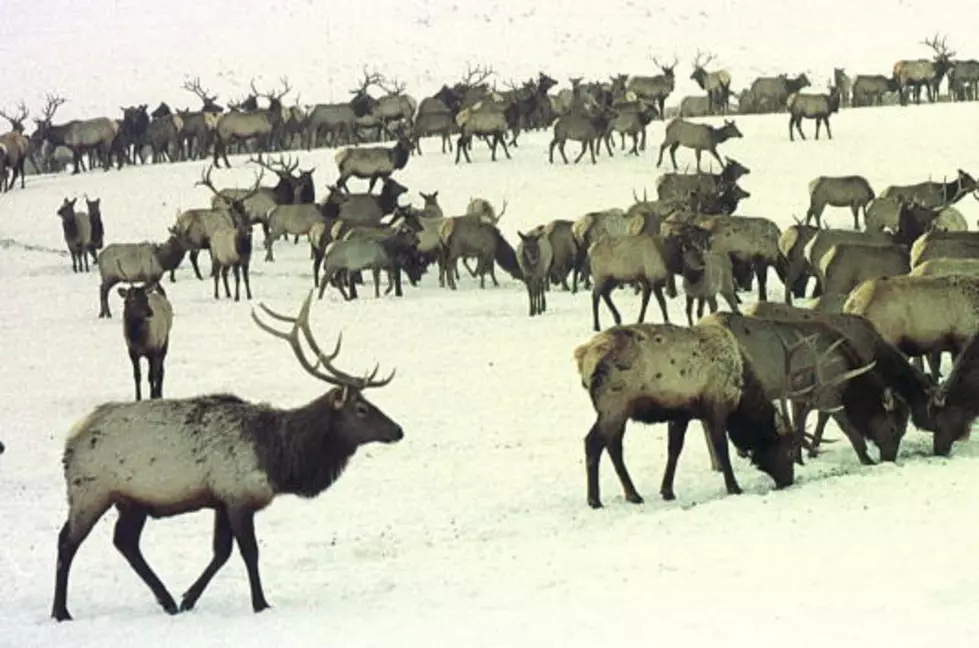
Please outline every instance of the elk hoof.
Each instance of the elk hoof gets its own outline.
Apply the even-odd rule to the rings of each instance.
[[[643,498],[637,493],[633,492],[626,495],[626,500],[631,503],[636,504],[640,504],[644,503]]]
[[[661,490],[661,496],[664,501],[672,501],[676,499],[675,493],[671,490]]]

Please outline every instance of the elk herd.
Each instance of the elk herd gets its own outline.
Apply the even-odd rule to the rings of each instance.
[[[546,73],[502,91],[487,82],[494,71],[479,66],[418,104],[401,83],[367,72],[346,103],[285,106],[290,84],[262,92],[252,83],[251,94],[223,109],[197,78],[184,84],[203,103],[199,111],[123,107],[123,118],[51,123],[64,98],[50,95],[32,136],[24,136],[25,107],[5,116],[14,128],[0,139],[0,174],[5,190],[24,174],[24,160],[66,146],[75,169],[139,164],[149,147],[152,162],[211,159],[196,184],[210,191],[210,205],[179,211],[161,242],[107,242],[100,200],[86,197],[86,212],[67,197],[57,211],[74,272],[99,268],[99,317],[110,317],[110,289],[122,283],[124,341],[133,367],[136,401],[142,401],[140,359],[149,361],[149,401],[99,406],[73,428],[64,454],[71,508],[59,538],[54,618],[65,620],[68,571],[78,546],[109,506],[120,508],[116,545],[168,613],[179,608],[140,554],[139,537],[145,519],[212,507],[216,512],[213,561],[185,595],[179,610],[191,609],[237,541],[248,570],[254,610],[267,608],[260,581],[252,516],[280,493],[319,494],[334,481],[359,445],[400,440],[403,430],[360,394],[392,379],[355,378],[332,365],[341,345],[326,353],[314,341],[308,322],[311,300],[332,288],[351,301],[368,270],[379,298],[382,272],[396,297],[435,267],[440,287],[456,290],[460,261],[483,288],[487,274],[497,286],[496,265],[526,286],[530,317],[545,316],[548,292],[590,290],[593,337],[572,353],[597,416],[584,441],[588,505],[600,507],[599,463],[606,449],[629,502],[642,502],[623,461],[623,437],[628,421],[668,422],[668,457],[659,494],[673,500],[675,472],[690,420],[702,421],[711,457],[729,493],[740,493],[726,441],[781,488],[794,484],[794,466],[818,455],[827,421],[838,424],[862,464],[872,464],[871,445],[883,461],[895,461],[909,423],[933,435],[933,454],[948,455],[979,413],[976,373],[979,351],[979,234],[970,231],[955,203],[979,193],[976,179],[962,168],[943,181],[888,187],[878,193],[863,175],[814,177],[805,218],[784,229],[769,218],[738,215],[740,202],[752,198],[737,182],[752,170],[717,149],[742,134],[732,118],[714,127],[685,117],[734,112],[786,111],[792,140],[806,118],[816,120],[816,138],[840,107],[871,105],[893,90],[901,103],[936,100],[943,78],[955,100],[976,100],[979,62],[960,61],[939,37],[927,40],[933,59],[896,62],[892,75],[850,77],[836,68],[825,93],[806,92],[807,74],[758,79],[737,98],[728,70],[708,68],[716,57],[698,51],[690,77],[704,91],[703,107],[683,99],[678,117],[668,120],[664,102],[674,90],[676,58],[653,76],[614,75],[608,82],[573,78],[567,90]],[[174,311],[160,282],[187,258],[199,281],[198,255],[209,250],[214,299],[232,299],[228,274],[234,276],[234,300],[253,299],[250,270],[255,225],[263,230],[264,263],[275,263],[275,243],[308,241],[313,286],[296,317],[262,309],[269,317],[293,327],[284,334],[252,315],[263,330],[288,342],[304,371],[334,388],[299,410],[282,410],[225,395],[163,400],[164,367]],[[582,145],[575,161],[613,154],[614,135],[637,156],[646,148],[647,127],[658,119],[665,124],[656,167],[668,150],[673,169],[656,179],[656,197],[632,195],[632,202],[570,219],[554,219],[521,232],[515,248],[498,228],[507,207],[476,196],[453,216],[442,212],[437,187],[407,188],[396,176],[420,155],[422,137],[438,136],[459,164],[478,140],[509,158],[523,130],[553,128],[549,161],[571,141]],[[317,197],[314,168],[302,169],[289,150],[335,146],[336,179]],[[246,188],[216,186],[212,175],[230,153],[246,153],[256,179]],[[642,295],[637,324],[625,324],[611,297],[619,287]],[[829,228],[824,221],[827,207],[850,209],[853,229]],[[697,171],[679,173],[674,153],[682,146],[695,152]],[[683,293],[686,325],[671,322],[668,302]],[[109,467],[115,456],[150,456],[153,449],[161,460]],[[781,300],[769,301],[769,269],[785,287]],[[650,297],[654,297],[663,323],[645,323]],[[717,174],[700,170],[704,151],[721,165]],[[599,308],[604,304],[616,326],[602,329]],[[369,183],[363,194],[348,189],[350,178]],[[159,489],[161,471],[182,477]],[[945,377],[939,366],[946,351],[954,362]],[[756,281],[758,301],[743,302]],[[818,422],[810,434],[806,420],[814,412]],[[422,207],[403,203],[417,192]]]

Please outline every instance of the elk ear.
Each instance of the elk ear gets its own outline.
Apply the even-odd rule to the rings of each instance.
[[[346,405],[350,395],[350,388],[346,386],[333,390],[329,396],[329,401],[332,408],[336,410],[340,410]]]
[[[529,240],[530,237],[519,231],[517,232],[521,240],[525,241]]]

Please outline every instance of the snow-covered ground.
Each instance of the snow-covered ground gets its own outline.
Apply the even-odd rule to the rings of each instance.
[[[481,290],[466,276],[457,292],[439,289],[432,273],[401,299],[367,297],[345,304],[333,292],[313,307],[314,328],[325,344],[344,331],[343,368],[398,367],[398,378],[371,398],[405,426],[403,443],[365,448],[332,490],[312,502],[284,498],[257,518],[263,574],[272,610],[256,616],[250,610],[245,571],[236,553],[192,613],[168,618],[110,543],[114,514],[107,514],[81,549],[73,571],[68,604],[78,620],[59,625],[49,619],[57,535],[66,510],[60,464],[63,437],[72,423],[99,402],[132,399],[132,382],[119,319],[97,320],[97,277],[71,273],[54,212],[65,196],[101,196],[108,241],[160,240],[178,209],[209,203],[208,190],[195,186],[202,162],[40,178],[0,198],[0,338],[2,344],[0,500],[0,646],[214,645],[363,646],[573,646],[624,641],[801,645],[964,645],[977,628],[979,560],[972,547],[979,461],[975,443],[956,446],[952,459],[929,458],[930,437],[909,431],[898,464],[861,468],[845,440],[799,471],[796,486],[776,493],[767,477],[735,458],[744,496],[726,496],[720,474],[711,472],[700,432],[691,433],[677,479],[678,501],[664,504],[656,494],[667,451],[663,426],[633,427],[627,438],[627,459],[647,504],[627,504],[608,461],[601,466],[605,510],[586,507],[582,439],[594,417],[573,365],[572,348],[591,337],[588,295],[551,291],[546,315],[528,319],[524,287],[501,272],[501,287]],[[740,211],[788,224],[807,207],[806,183],[817,174],[865,173],[875,188],[979,168],[972,128],[974,104],[847,110],[834,118],[835,140],[790,144],[784,115],[738,118],[744,137],[722,149],[753,169],[742,183],[753,194]],[[454,166],[432,140],[398,177],[415,192],[438,190],[447,213],[460,213],[471,195],[510,202],[501,229],[515,243],[516,232],[555,218],[575,218],[592,209],[629,205],[633,189],[654,188],[654,157],[601,159],[597,166],[546,163],[547,132],[526,135],[510,161],[491,162],[480,144],[473,164]],[[250,304],[212,300],[211,287],[183,267],[168,290],[176,311],[164,393],[172,397],[227,391],[284,406],[298,405],[318,395],[321,386],[301,371],[285,344],[262,333],[249,319]],[[189,585],[210,558],[211,515],[202,513],[151,523],[144,535],[145,554],[175,595]],[[254,298],[285,312],[295,311],[311,285],[307,245],[279,244],[276,263],[253,262]],[[316,165],[318,189],[336,178],[331,150],[302,154],[303,166]],[[214,174],[219,184],[248,184],[254,171],[238,157],[232,170]],[[639,304],[629,291],[615,295],[630,322]],[[979,206],[967,197],[959,206],[974,224]],[[847,227],[850,216],[844,210],[828,212],[829,222]],[[649,145],[656,148],[664,127],[652,125]],[[675,300],[670,317],[683,322],[681,300]]]
[[[774,493],[769,479],[736,457],[734,466],[745,495],[727,496],[695,426],[677,474],[677,502],[662,503],[656,493],[667,450],[663,426],[631,426],[626,458],[646,505],[627,504],[609,462],[602,462],[603,511],[587,508],[582,440],[594,416],[572,361],[572,348],[591,337],[590,296],[551,291],[546,315],[530,320],[523,286],[500,272],[501,287],[481,290],[466,276],[456,293],[440,289],[432,273],[403,297],[343,303],[333,292],[313,308],[314,329],[325,343],[344,332],[343,368],[398,367],[398,378],[370,398],[405,426],[406,438],[399,445],[366,447],[330,491],[310,502],[285,497],[258,517],[262,572],[272,611],[251,614],[244,568],[236,553],[191,613],[168,618],[110,543],[114,514],[107,514],[78,553],[69,594],[72,624],[49,620],[57,536],[66,509],[60,459],[67,428],[99,402],[132,399],[132,379],[119,319],[98,320],[97,275],[72,274],[55,211],[65,196],[101,196],[108,241],[162,240],[177,210],[210,203],[208,190],[195,186],[201,162],[28,179],[28,188],[0,196],[0,438],[6,445],[0,470],[0,646],[324,646],[578,646],[634,643],[827,646],[970,646],[979,630],[979,555],[973,550],[979,458],[975,443],[957,445],[950,459],[929,458],[930,437],[911,431],[897,464],[861,468],[845,440],[797,472],[796,486]],[[648,70],[647,54],[680,58],[678,97],[695,92],[686,78],[697,45],[716,51],[742,88],[755,74],[812,69],[820,80],[836,65],[858,72],[887,72],[894,59],[927,55],[915,42],[940,29],[965,58],[966,37],[979,31],[979,15],[955,0],[835,2],[641,3],[608,0],[546,5],[505,2],[372,2],[371,11],[306,2],[236,2],[233,17],[210,3],[114,1],[109,15],[66,0],[5,0],[0,36],[5,82],[4,108],[23,96],[33,108],[50,89],[68,96],[64,119],[114,112],[119,104],[189,100],[177,87],[189,72],[227,97],[241,94],[253,74],[269,81],[286,72],[308,102],[341,98],[365,63],[404,78],[420,97],[473,62],[487,62],[509,79],[547,71],[562,78]],[[745,137],[721,148],[753,170],[741,183],[752,195],[740,211],[788,224],[806,211],[808,181],[818,174],[864,174],[876,188],[979,169],[975,104],[847,110],[832,118],[836,140],[790,144],[783,115],[737,118]],[[632,190],[653,192],[655,151],[664,125],[651,126],[647,154],[567,167],[546,163],[547,133],[526,134],[510,160],[492,164],[479,144],[472,165],[454,166],[432,140],[398,177],[412,192],[437,190],[446,213],[460,213],[471,195],[510,203],[501,229],[516,244],[516,230],[631,202]],[[212,300],[211,287],[184,268],[167,288],[177,312],[164,391],[171,398],[224,391],[289,407],[318,396],[321,386],[301,371],[285,344],[262,333],[249,319],[249,304]],[[201,513],[150,523],[144,536],[145,555],[175,596],[189,586],[210,558],[211,515]],[[253,262],[254,297],[281,311],[295,311],[311,285],[307,246],[278,243],[275,263]],[[336,178],[331,150],[301,154],[303,167],[315,166],[318,191]],[[234,158],[235,168],[214,173],[219,184],[249,184],[253,169]],[[622,290],[615,297],[628,322],[637,315],[638,299]],[[967,197],[959,206],[974,225],[979,206]],[[848,227],[849,213],[831,209],[828,222]],[[670,304],[672,320],[683,322],[681,299]]]

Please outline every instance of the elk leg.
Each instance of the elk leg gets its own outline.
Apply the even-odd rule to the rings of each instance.
[[[625,498],[629,503],[639,504],[643,503],[643,499],[637,492],[625,465],[623,454],[623,439],[625,431],[625,423],[615,426],[610,437],[606,431],[606,446],[609,457],[620,480],[624,493]]]
[[[237,543],[239,551],[245,564],[248,575],[252,601],[253,611],[259,612],[270,607],[265,598],[262,587],[258,564],[259,551],[254,528],[254,512],[248,509],[233,509],[228,512],[229,521],[232,533]]]
[[[859,216],[860,206],[856,204],[851,204],[851,211],[853,216],[854,224],[854,229],[859,231],[860,227],[859,220]]]
[[[638,324],[644,322],[650,296],[652,292],[652,287],[647,280],[640,280],[639,284],[642,292],[641,307],[637,321]],[[617,326],[620,321],[616,321]]]
[[[225,291],[226,298],[230,299],[231,295],[228,276],[230,268],[227,265],[221,268],[220,272],[224,287]]]
[[[212,559],[200,576],[183,595],[179,611],[188,611],[193,609],[204,590],[219,570],[225,565],[231,554],[233,543],[233,536],[227,514],[224,508],[220,507],[215,512],[214,526],[212,544]]]
[[[709,424],[705,423],[709,428],[712,445],[722,472],[724,476],[725,486],[729,494],[741,494],[742,490],[736,480],[730,460],[725,426],[724,421],[711,421]]]
[[[702,151],[699,149],[695,149],[694,154],[695,152],[696,166],[697,172],[700,173],[701,171],[701,161]]]
[[[139,541],[147,519],[147,513],[145,509],[137,505],[117,505],[119,516],[114,530],[113,543],[116,548],[124,557],[143,582],[150,588],[157,600],[166,612],[170,614],[176,614],[178,610],[174,599],[146,561],[140,550]]]
[[[669,147],[669,152],[674,171],[678,171],[678,166],[675,158],[675,154],[679,146],[679,142],[673,142]]]
[[[767,263],[757,260],[753,264],[758,282],[759,296],[759,301],[767,301],[767,282],[768,268]]]
[[[135,401],[141,401],[141,379],[140,356],[131,352],[130,357],[132,367],[135,386]]]
[[[669,323],[669,316],[665,299],[661,285],[657,284],[652,287],[652,291],[659,305],[664,318],[664,322]],[[648,301],[648,294],[645,299]]]
[[[586,463],[587,493],[587,500],[590,507],[594,509],[601,508],[599,476],[599,469],[601,456],[606,447],[606,441],[604,435],[600,432],[601,416],[590,429],[584,440]],[[62,534],[66,534],[63,529]],[[61,564],[59,555],[59,565]]]
[[[499,137],[499,142],[502,147],[507,159],[512,159],[512,158],[508,150],[507,144],[506,143],[501,136],[497,135],[498,139]]]
[[[819,141],[819,136],[821,128],[822,122],[822,118],[818,116],[815,120],[816,123],[815,128],[815,140]]]
[[[233,273],[235,281],[235,292],[234,301],[239,303],[240,299],[240,267],[236,264],[233,268]],[[225,270],[224,275],[227,276],[227,270]]]
[[[942,351],[935,351],[926,355],[926,359],[932,376],[937,384],[940,380],[942,375],[941,372],[941,361]],[[953,363],[954,361],[954,353],[953,355]]]
[[[98,317],[101,318],[111,318],[111,315],[108,302],[108,294],[114,283],[104,282],[100,286],[100,311]]]
[[[574,163],[577,164],[584,155],[588,149],[588,141],[581,141],[581,149],[579,155],[575,158]],[[594,153],[592,150],[592,160],[594,163]]]
[[[688,322],[688,326],[693,326],[693,312],[694,298],[688,295],[686,297],[686,309],[685,309]]]
[[[673,486],[677,464],[683,448],[685,439],[685,434],[689,424],[688,417],[669,421],[668,426],[668,458],[661,483],[660,494],[663,500],[670,501],[675,500],[675,494]]]
[[[723,162],[715,148],[708,149],[713,156],[722,170],[725,166],[725,163]]]
[[[656,166],[659,167],[661,166],[664,152],[669,146],[668,142],[664,141],[661,145],[659,150],[659,154]]]
[[[609,139],[605,140],[606,149],[608,153],[610,158],[614,157],[613,152]],[[597,142],[593,140],[593,146],[598,149],[598,153],[600,153],[601,147],[601,138]],[[624,138],[625,136],[623,132],[623,150],[624,148]],[[634,141],[634,147],[635,145],[635,139]],[[635,135],[632,136],[635,138]]]
[[[832,135],[830,125],[829,118],[828,116],[824,118],[824,122],[827,134],[828,139],[832,140]]]
[[[558,139],[553,139],[549,145],[549,163],[552,164],[554,163],[554,150],[558,143]]]
[[[198,256],[201,250],[191,250],[189,254],[189,258],[191,262],[192,267],[196,275],[199,280],[203,280],[203,277],[199,267],[198,260]]]
[[[530,280],[527,283],[527,291],[529,303],[529,316],[532,317],[536,315],[535,305],[535,297],[533,289]]]
[[[616,325],[621,324],[621,317],[614,305],[609,294],[614,287],[614,279],[606,279],[603,283],[594,285],[592,294],[593,308],[593,328],[595,332],[600,331],[598,310],[599,304],[599,299],[603,300],[607,307],[611,312]]]
[[[870,457],[867,451],[866,439],[852,427],[846,417],[841,413],[834,413],[833,417],[850,442],[862,465],[875,465],[876,462]]]
[[[57,545],[57,560],[55,589],[51,616],[59,621],[71,620],[66,603],[68,582],[71,565],[79,547],[108,508],[108,502],[94,508],[85,507],[69,512],[69,516],[59,533]]]
[[[790,114],[789,124],[788,129],[789,131],[790,141],[794,141],[794,132],[795,118],[793,114]]]
[[[810,447],[809,454],[810,459],[819,456],[818,447],[821,445],[825,430],[825,427],[830,418],[830,414],[823,412],[817,412],[817,421]]]
[[[155,353],[148,358],[149,372],[150,398],[155,399],[162,398],[162,386],[164,369],[163,364],[163,357],[161,353]],[[161,352],[165,354],[165,349]]]
[[[568,159],[565,153],[565,147],[566,141],[562,139],[559,143],[558,148],[562,158],[565,164],[569,163]]]

